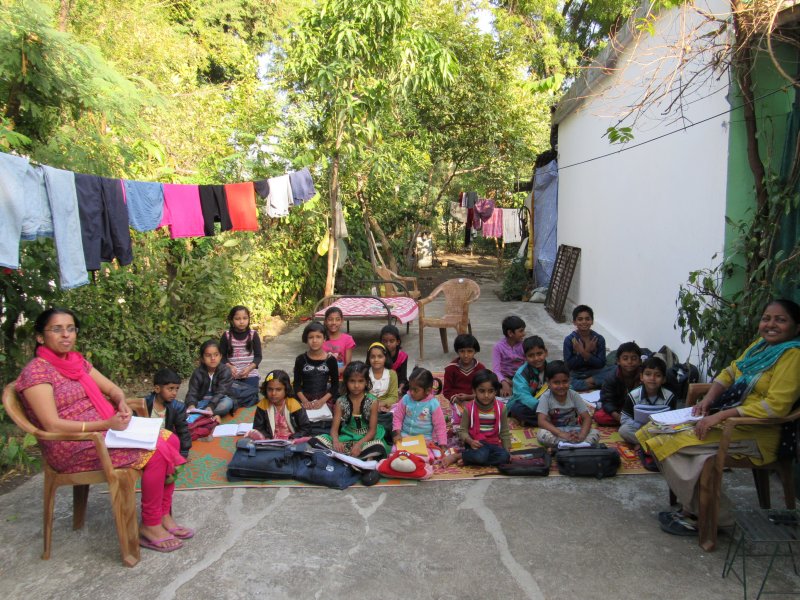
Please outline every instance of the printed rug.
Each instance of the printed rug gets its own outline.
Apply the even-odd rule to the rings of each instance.
[[[229,482],[226,478],[226,468],[233,455],[238,438],[232,437],[209,438],[194,441],[188,461],[176,482],[176,490],[184,490],[237,487],[319,487],[292,480],[281,479],[261,481]],[[597,427],[601,435],[600,441],[610,447],[617,448],[621,458],[621,465],[617,475],[633,475],[652,474],[643,468],[635,453],[620,437],[615,427]],[[462,466],[454,465],[446,467],[436,465],[433,477],[429,481],[451,481],[472,479],[476,477],[484,478],[505,477],[493,467]],[[512,428],[512,450],[538,447],[535,428]],[[234,417],[225,418],[224,422],[251,422],[256,408],[252,407],[238,411]],[[418,485],[416,481],[396,479],[382,479],[376,486],[386,487]],[[440,396],[440,400],[449,428],[451,420],[451,405]],[[554,460],[550,476],[560,476]]]

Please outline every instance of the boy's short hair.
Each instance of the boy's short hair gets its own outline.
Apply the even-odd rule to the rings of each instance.
[[[302,343],[308,343],[308,337],[311,332],[317,332],[322,333],[325,340],[328,340],[329,338],[327,331],[323,324],[316,322],[310,322],[304,329],[302,333]]]
[[[172,384],[180,385],[182,381],[181,377],[174,371],[168,368],[162,368],[155,373],[153,379],[153,384],[155,385],[162,386]]]
[[[508,337],[508,333],[522,328],[523,330],[526,326],[525,322],[519,317],[514,315],[505,317],[501,324],[502,329],[504,337]]]
[[[545,379],[548,380],[555,376],[559,374],[566,374],[569,378],[570,372],[569,367],[566,362],[560,360],[556,360],[551,362],[547,363],[545,370]]]
[[[478,341],[473,335],[469,334],[459,334],[454,341],[454,350],[457,352],[462,349],[473,349],[476,353],[480,351],[480,346]]]
[[[572,320],[575,321],[580,313],[584,312],[588,312],[592,320],[594,320],[594,316],[593,309],[587,305],[582,304],[575,307],[572,312]]]
[[[617,362],[620,356],[624,353],[634,353],[640,357],[642,353],[640,348],[635,342],[631,341],[629,342],[625,342],[621,344],[616,351]]]
[[[539,336],[533,335],[535,336],[530,336],[524,339],[522,347],[525,354],[526,354],[531,350],[535,348],[541,348],[546,351],[547,350],[543,339]]]
[[[662,376],[666,377],[666,371],[667,369],[665,361],[659,357],[655,356],[652,356],[645,360],[642,366],[642,373],[646,369],[655,369],[661,372]]]

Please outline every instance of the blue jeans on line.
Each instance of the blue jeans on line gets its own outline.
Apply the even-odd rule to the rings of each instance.
[[[218,403],[213,410],[213,414],[219,416],[225,416],[232,412],[234,405],[234,400],[227,396],[224,396]],[[214,396],[208,395],[198,402],[197,407],[200,409],[204,409],[208,407],[211,399]]]
[[[510,453],[501,446],[485,443],[479,449],[473,449],[467,446],[462,453],[462,458],[465,465],[474,464],[472,465],[493,466],[508,463],[510,460]]]

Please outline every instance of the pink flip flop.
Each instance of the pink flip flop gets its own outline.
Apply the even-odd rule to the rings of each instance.
[[[176,538],[181,539],[188,539],[192,538],[195,534],[195,530],[191,528],[179,525],[175,527],[167,530],[170,533]]]
[[[140,536],[139,541],[139,545],[144,548],[150,549],[159,552],[168,553],[183,547],[183,543],[181,542],[173,546],[161,546],[164,542],[178,539],[175,537],[171,536],[156,540],[150,540],[143,536]]]

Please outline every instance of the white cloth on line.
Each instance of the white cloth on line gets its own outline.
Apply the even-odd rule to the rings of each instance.
[[[503,209],[503,239],[504,243],[509,243],[520,242],[522,238],[521,235],[519,219],[519,209]]]
[[[268,216],[272,218],[288,216],[289,212],[289,208],[293,203],[293,195],[289,175],[283,175],[268,180],[269,188],[269,195],[266,201],[266,211]]]

